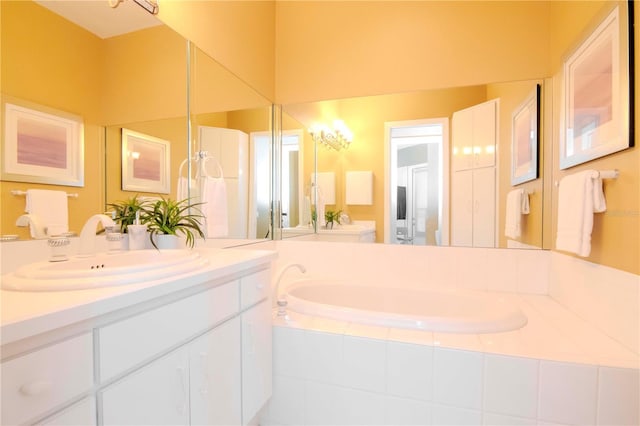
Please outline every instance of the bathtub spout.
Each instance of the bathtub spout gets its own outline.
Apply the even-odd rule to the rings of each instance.
[[[279,292],[279,287],[282,279],[286,271],[294,267],[298,269],[302,274],[306,273],[306,268],[301,264],[289,264],[282,268],[277,276],[276,281],[274,292],[274,298],[278,307],[278,316],[285,316],[287,303],[286,298],[280,297]]]

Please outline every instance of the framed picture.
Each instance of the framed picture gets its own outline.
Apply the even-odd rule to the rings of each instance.
[[[515,109],[512,115],[512,134],[511,157],[511,185],[513,186],[539,178],[538,177],[539,140],[540,108],[540,85],[536,84],[535,88],[527,97],[524,102]]]
[[[128,191],[162,193],[166,194],[170,193],[170,142],[151,136],[123,128],[122,133],[122,189]]]
[[[7,102],[3,106],[4,129],[2,149],[2,179],[9,181],[27,182],[80,187],[84,186],[84,127],[82,117],[45,107],[21,105]]]
[[[561,103],[559,169],[565,169],[634,146],[633,129],[633,41],[633,25],[629,25],[633,18],[633,1],[627,2],[616,2],[614,7],[588,36],[564,61]]]

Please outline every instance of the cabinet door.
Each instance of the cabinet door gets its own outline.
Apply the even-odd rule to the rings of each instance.
[[[88,397],[78,402],[56,414],[52,415],[41,422],[37,423],[38,426],[96,426],[96,407],[94,397]]]
[[[496,101],[491,101],[473,107],[473,168],[495,166],[496,133]]]
[[[242,314],[242,387],[243,391],[242,400],[243,405],[242,422],[246,425],[252,420],[271,396],[272,390],[272,341],[271,308],[269,302],[266,300]]]
[[[191,414],[191,423],[195,425],[239,425],[241,421],[241,355],[240,318],[236,317],[195,340],[189,347]]]
[[[186,348],[182,348],[168,354],[109,386],[102,393],[102,415],[103,425],[187,425],[189,421],[188,356]]]
[[[473,171],[471,170],[452,172],[451,189],[451,242],[453,246],[472,246],[473,242]]]
[[[495,168],[490,167],[486,168],[473,170],[473,247],[495,247]]]
[[[473,167],[473,110],[468,109],[466,110],[458,111],[453,114],[452,121],[452,167],[453,171],[466,170]]]

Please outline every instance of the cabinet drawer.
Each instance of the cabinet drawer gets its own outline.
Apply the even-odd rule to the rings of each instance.
[[[253,305],[269,296],[270,286],[270,276],[269,269],[246,276],[241,279],[241,310]]]
[[[93,341],[91,333],[87,333],[2,363],[1,369],[2,379],[2,404],[2,424],[8,425],[19,424],[34,418],[47,411],[91,389],[93,382]]]
[[[220,321],[237,313],[239,305],[238,280],[223,285],[169,304],[129,318],[99,329],[100,355],[100,380],[103,382],[126,370],[191,337]]]

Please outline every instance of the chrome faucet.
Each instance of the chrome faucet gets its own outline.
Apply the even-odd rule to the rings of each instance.
[[[110,226],[116,226],[116,223],[108,215],[102,214],[95,214],[89,218],[83,227],[79,239],[79,245],[78,256],[91,256],[95,254],[95,247],[96,231],[98,223],[101,223],[105,229]]]
[[[296,264],[289,264],[282,268],[277,277],[274,292],[274,298],[278,307],[278,316],[285,316],[287,303],[286,298],[279,296],[279,288],[282,278],[286,271],[292,268],[297,268],[302,274],[306,273],[306,268],[301,264],[294,263]]]

